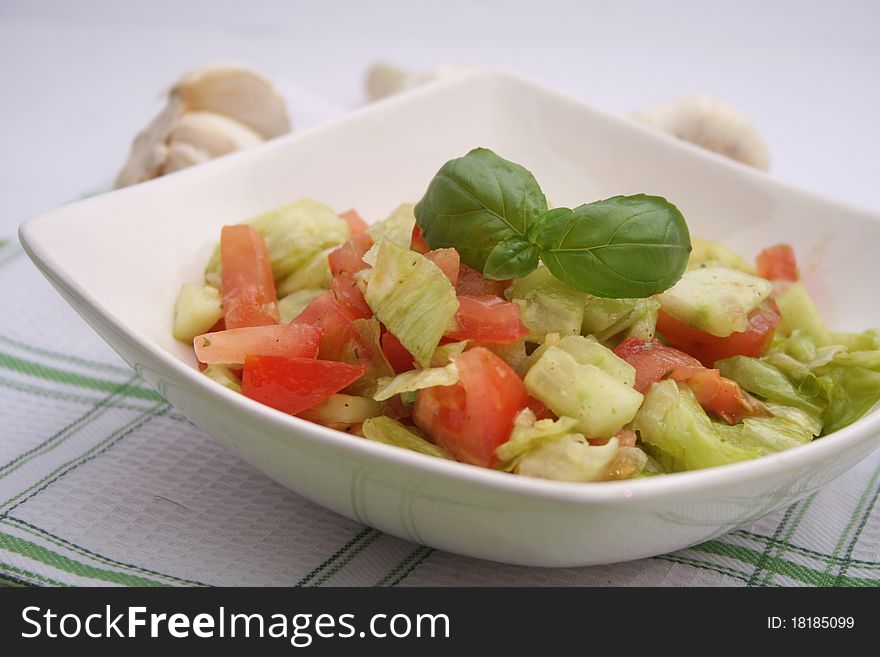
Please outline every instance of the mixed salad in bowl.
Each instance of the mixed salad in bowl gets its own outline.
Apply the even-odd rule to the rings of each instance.
[[[383,220],[368,226],[354,210],[341,214],[313,200],[300,200],[221,231],[220,242],[205,271],[205,281],[183,285],[174,310],[174,337],[192,345],[206,377],[273,408],[353,435],[430,455],[533,477],[582,482],[622,479],[704,468],[750,459],[802,445],[854,422],[880,401],[880,331],[833,333],[825,326],[800,278],[794,251],[787,244],[766,247],[751,264],[723,244],[691,237],[681,212],[665,198],[643,195],[614,197],[573,208],[551,208],[531,172],[482,148],[444,164],[417,205],[403,204]]]

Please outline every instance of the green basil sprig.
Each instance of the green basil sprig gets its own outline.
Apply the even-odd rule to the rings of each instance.
[[[691,246],[687,224],[677,208],[663,197],[643,195],[618,196],[576,207],[548,209],[546,199],[533,175],[525,168],[502,158],[488,149],[478,148],[464,156],[447,162],[433,178],[424,196],[415,208],[417,222],[428,245],[432,248],[455,247],[465,263],[481,271],[487,279],[500,280],[524,276],[536,268],[540,259],[555,277],[572,287],[600,297],[625,298],[646,297],[666,290],[679,280],[685,270]]]

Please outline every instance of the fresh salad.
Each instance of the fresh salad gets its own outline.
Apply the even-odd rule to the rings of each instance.
[[[693,238],[679,210],[664,198],[645,195],[619,196],[571,208],[551,208],[532,173],[486,149],[477,149],[442,166],[417,205],[403,204],[383,220],[369,225],[353,209],[341,214],[314,200],[300,200],[237,225],[224,226],[203,282],[183,285],[175,306],[173,336],[193,346],[204,374],[218,383],[276,409],[353,435],[434,456],[533,477],[580,482],[623,479],[718,466],[785,450],[837,431],[867,413],[880,400],[880,331],[835,334],[825,326],[800,278],[793,248],[783,244],[764,248],[753,265],[721,243]]]

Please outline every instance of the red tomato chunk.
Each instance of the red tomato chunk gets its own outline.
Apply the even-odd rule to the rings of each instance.
[[[496,296],[488,296],[474,297],[459,295],[458,300],[460,305],[455,317],[456,328],[445,335],[456,340],[464,340],[468,339],[486,343],[508,344],[528,335],[528,330],[520,320],[520,306],[511,302],[507,302]]]
[[[257,355],[316,358],[322,331],[316,326],[287,324],[288,325],[272,325],[232,329],[204,334],[196,337],[194,341],[194,347],[198,360],[203,363],[243,364],[247,356]]]
[[[422,390],[418,393],[413,414],[414,422],[435,442],[444,447],[458,460],[477,465],[491,467],[498,463],[494,449],[509,439],[515,415],[528,405],[528,394],[522,381],[504,361],[487,349],[478,347],[468,350],[453,359],[459,371],[459,382],[451,386],[439,386]]]
[[[277,298],[269,255],[263,239],[253,227],[248,225],[236,225],[222,227],[220,244],[221,260],[221,291],[225,325],[228,329],[275,324],[279,321],[276,304]]]
[[[339,215],[339,216],[348,223],[352,236],[363,232],[367,230],[368,226],[356,210],[351,209]]]
[[[410,353],[400,342],[396,336],[386,331],[381,338],[381,346],[386,358],[396,373],[401,373],[415,368],[413,356]]]
[[[712,367],[716,361],[738,355],[758,357],[764,353],[772,341],[780,316],[776,304],[770,301],[751,313],[746,331],[734,333],[726,337],[719,337],[694,328],[661,310],[658,316],[657,329],[671,346],[694,356],[706,367]]]
[[[793,248],[787,244],[780,244],[763,249],[756,258],[757,270],[758,275],[766,279],[773,281],[781,280],[785,281],[796,282],[799,278],[798,268]]]
[[[364,372],[364,366],[307,358],[288,358],[273,356],[248,356],[244,364],[242,379],[242,392],[245,396],[289,414],[297,414],[319,403],[333,394],[343,389],[362,376]]]
[[[715,414],[731,424],[735,424],[745,417],[766,415],[766,411],[763,405],[743,390],[736,382],[721,376],[718,370],[707,369],[693,357],[681,351],[666,346],[656,339],[647,341],[631,338],[622,342],[613,352],[636,369],[635,389],[645,394],[655,382],[665,379],[686,383],[693,391],[702,407],[709,413]]]

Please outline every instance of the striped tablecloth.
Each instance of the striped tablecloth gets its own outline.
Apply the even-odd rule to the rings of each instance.
[[[568,569],[543,569],[509,566],[463,557],[416,545],[349,521],[307,501],[256,472],[188,422],[116,356],[44,280],[13,240],[0,247],[0,576],[6,583],[60,586],[79,585],[195,586],[212,585],[367,586],[488,585],[805,586],[880,585],[880,515],[876,507],[880,486],[880,451],[825,489],[740,531],[686,550],[651,559],[608,566]]]

